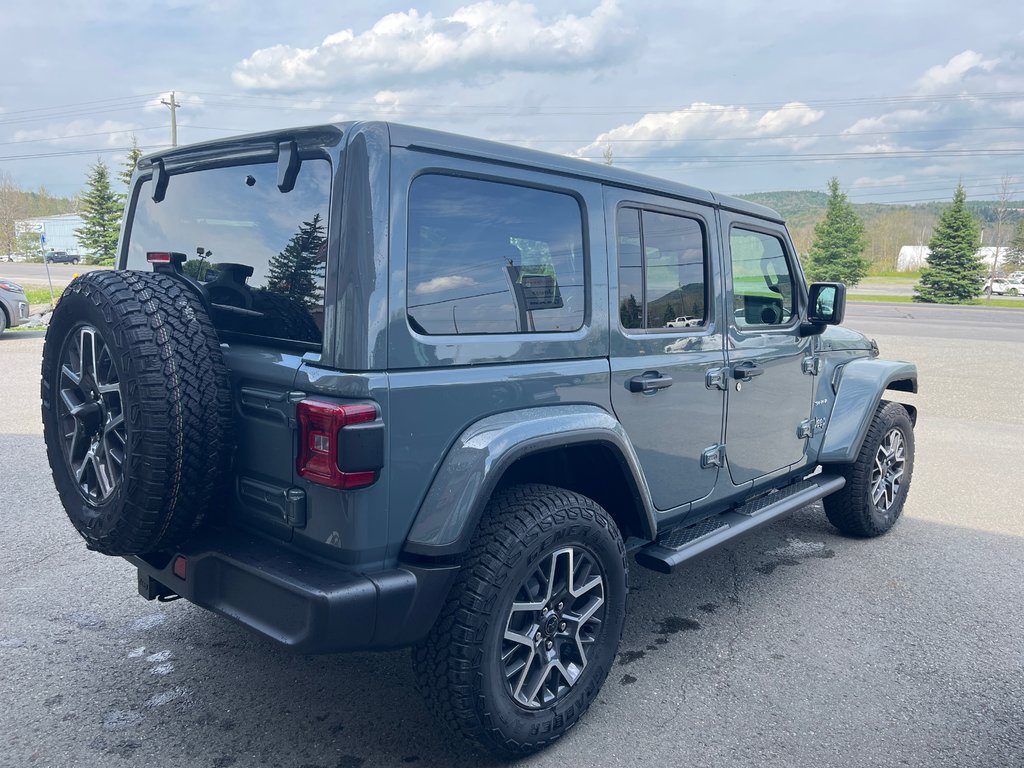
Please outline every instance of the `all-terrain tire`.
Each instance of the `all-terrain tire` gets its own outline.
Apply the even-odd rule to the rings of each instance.
[[[852,464],[830,465],[827,469],[842,474],[846,479],[846,485],[839,491],[826,497],[823,503],[828,520],[843,533],[859,537],[873,537],[883,534],[892,528],[901,515],[910,487],[914,463],[914,437],[912,420],[903,405],[883,400],[879,405],[870,425],[857,458]],[[883,492],[883,498],[877,502],[874,497],[880,476],[885,477],[875,459],[885,464],[883,441],[889,440],[894,431],[899,433],[899,438],[902,442],[902,472],[896,489],[890,488],[890,497]]]
[[[232,448],[231,386],[215,329],[193,290],[168,275],[106,270],[85,273],[69,285],[51,316],[43,351],[41,391],[44,435],[55,484],[69,518],[91,548],[112,555],[142,554],[170,548],[187,538],[216,507],[224,503]],[[94,410],[88,425],[81,404]],[[80,458],[87,443],[96,456]],[[102,457],[105,470],[95,468],[97,457]],[[106,484],[89,483],[103,475]]]
[[[595,698],[615,660],[624,624],[627,574],[624,544],[615,523],[596,502],[579,494],[549,485],[520,485],[501,490],[491,500],[482,517],[445,608],[426,640],[412,651],[418,686],[437,718],[456,735],[505,758],[524,755],[539,750],[565,734],[578,721]],[[512,604],[530,576],[569,548],[590,558],[603,579],[604,612],[579,677],[548,703],[530,708],[515,700],[511,686],[506,685],[508,670],[502,657],[503,641],[511,623]],[[562,605],[550,605],[551,611],[562,611]]]

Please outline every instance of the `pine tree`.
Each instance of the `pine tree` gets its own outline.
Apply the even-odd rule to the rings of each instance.
[[[131,180],[139,159],[144,155],[138,145],[136,135],[131,135],[131,145],[125,159],[124,164],[118,175],[120,180],[126,188],[130,186]]]
[[[834,177],[828,183],[829,195],[824,219],[814,227],[815,239],[808,253],[808,276],[814,281],[833,281],[856,285],[867,275],[868,261],[862,256],[867,244],[864,234],[864,224],[851,205],[845,193],[841,192],[838,178]]]
[[[268,290],[287,297],[309,309],[314,308],[322,299],[320,287],[325,270],[325,266],[320,251],[325,242],[325,230],[318,212],[311,221],[303,222],[286,247],[276,256],[271,259],[269,264],[270,270],[267,283]]]
[[[630,294],[628,298],[621,300],[619,309],[621,325],[625,328],[639,328],[642,324],[642,307],[634,295]]]
[[[86,189],[80,201],[81,214],[84,221],[83,226],[75,231],[78,240],[92,255],[90,259],[93,263],[111,266],[114,262],[123,207],[120,197],[112,188],[109,170],[101,158],[96,163],[91,169],[86,184]]]
[[[952,205],[944,210],[940,217],[928,246],[931,252],[928,258],[928,266],[923,270],[920,283],[915,288],[914,301],[933,303],[971,303],[980,295],[985,268],[977,253],[980,246],[979,226],[966,208],[966,196],[962,183],[956,189]]]
[[[1003,260],[1004,265],[1014,271],[1024,269],[1024,217],[1018,221]]]

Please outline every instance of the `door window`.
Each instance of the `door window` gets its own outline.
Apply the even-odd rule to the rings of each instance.
[[[619,316],[622,328],[639,330],[676,329],[705,326],[707,322],[706,301],[706,236],[702,223],[696,219],[657,212],[624,207],[617,212],[617,247],[619,271]]]
[[[785,253],[785,247],[779,237],[751,230],[732,228],[730,232],[730,247],[732,264],[734,304],[733,308],[736,325],[741,328],[749,326],[776,326],[789,324],[795,312],[795,284]]]

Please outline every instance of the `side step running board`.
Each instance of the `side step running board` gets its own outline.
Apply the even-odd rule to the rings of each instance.
[[[640,549],[634,557],[639,565],[664,573],[669,573],[677,566],[704,553],[725,542],[740,536],[783,515],[797,510],[841,489],[845,484],[845,478],[839,475],[820,474],[756,498],[741,506],[700,521],[691,525],[670,530],[660,536],[658,540]]]

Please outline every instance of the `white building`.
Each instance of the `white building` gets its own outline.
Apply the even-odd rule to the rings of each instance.
[[[897,261],[897,271],[915,271],[927,266],[930,249],[925,246],[913,246],[907,245],[900,248]],[[996,254],[996,247],[988,246],[979,249],[976,254],[987,266],[991,267]],[[1006,252],[1006,247],[999,247],[1000,260],[1004,259]]]
[[[87,252],[80,244],[74,231],[84,225],[82,217],[76,214],[63,214],[16,221],[15,226],[16,234],[35,234],[41,236],[41,242],[42,250],[47,251],[53,250],[66,252],[77,255],[84,256]]]

